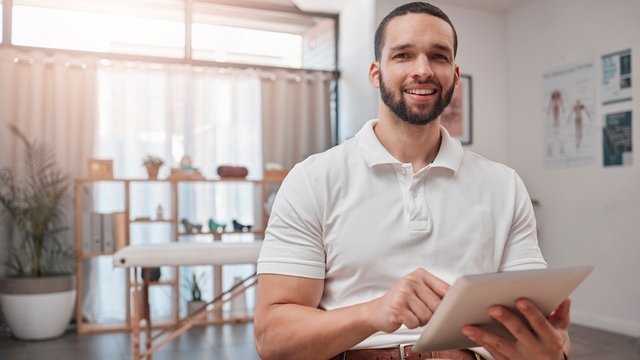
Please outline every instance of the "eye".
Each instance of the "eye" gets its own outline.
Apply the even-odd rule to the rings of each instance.
[[[431,57],[435,60],[438,61],[448,61],[448,57],[442,54],[435,54]]]
[[[409,58],[409,54],[407,53],[400,53],[393,55],[392,59],[405,59]]]

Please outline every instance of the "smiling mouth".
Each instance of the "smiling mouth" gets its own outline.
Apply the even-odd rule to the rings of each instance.
[[[419,95],[423,96],[432,95],[436,93],[437,92],[433,89],[409,89],[404,91],[406,93],[414,95]]]

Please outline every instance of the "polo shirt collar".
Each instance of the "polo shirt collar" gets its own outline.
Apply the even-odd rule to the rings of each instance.
[[[401,164],[401,162],[394,158],[380,142],[374,132],[373,127],[378,121],[376,118],[368,121],[355,136],[362,156],[368,166],[371,167],[383,164]],[[449,169],[456,173],[459,168],[463,158],[463,149],[461,144],[458,140],[451,137],[446,129],[441,126],[440,128],[442,141],[440,148],[436,157],[430,167],[441,167]]]

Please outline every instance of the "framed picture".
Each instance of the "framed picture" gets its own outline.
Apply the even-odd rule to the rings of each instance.
[[[113,160],[109,159],[110,160],[98,159],[88,159],[88,174],[89,178],[94,179],[113,179]]]
[[[443,112],[441,116],[441,123],[449,132],[451,136],[460,140],[463,145],[468,145],[472,143],[472,77],[469,75],[461,75],[460,82],[454,92],[451,102]]]

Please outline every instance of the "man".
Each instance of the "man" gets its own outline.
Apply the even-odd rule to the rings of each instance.
[[[368,122],[354,138],[321,154],[312,156],[292,169],[275,200],[258,264],[259,280],[255,319],[256,346],[261,357],[267,359],[397,359],[402,355],[409,359],[420,358],[476,359],[476,353],[466,350],[454,350],[432,354],[415,354],[410,349],[452,282],[463,274],[542,268],[546,266],[538,247],[532,206],[523,184],[513,170],[467,151],[440,126],[440,114],[449,102],[460,77],[460,71],[454,60],[457,48],[457,35],[448,17],[437,7],[424,3],[410,3],[395,9],[382,22],[376,32],[375,59],[369,68],[370,82],[380,89],[379,119]],[[531,302],[521,299],[517,306],[530,324],[523,323],[516,315],[501,307],[491,308],[489,313],[516,335],[516,343],[470,325],[461,330],[481,347],[473,350],[496,359],[563,359],[563,351],[569,351],[568,326],[569,301],[565,301],[549,318],[545,318]]]

